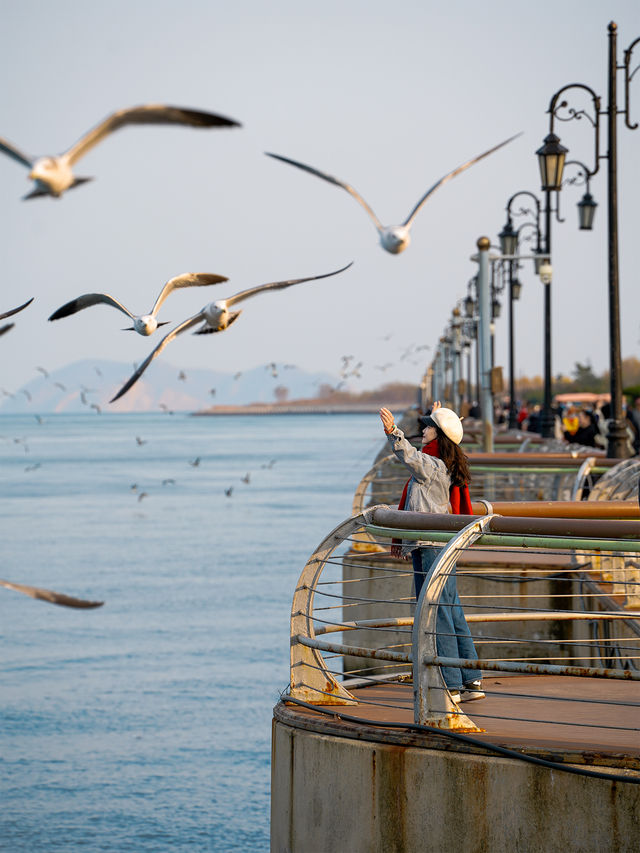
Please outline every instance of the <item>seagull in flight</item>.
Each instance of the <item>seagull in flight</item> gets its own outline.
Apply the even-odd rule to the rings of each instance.
[[[22,593],[35,599],[46,601],[57,605],[75,608],[94,608],[102,606],[105,603],[101,601],[91,601],[73,597],[47,589],[16,583],[1,579],[0,586],[15,591]]]
[[[70,148],[61,154],[36,158],[25,153],[5,139],[0,138],[0,150],[16,161],[29,169],[29,178],[35,182],[35,188],[23,198],[30,199],[45,196],[60,197],[67,190],[93,179],[88,177],[76,177],[73,173],[72,168],[76,162],[107,136],[125,126],[142,124],[181,125],[204,128],[241,126],[236,121],[217,114],[168,105],[147,104],[119,110],[111,114],[82,137]]]
[[[274,153],[265,152],[268,156],[294,166],[317,176],[344,189],[349,193],[360,203],[372,220],[378,232],[382,247],[387,251],[393,254],[398,254],[407,248],[411,240],[410,230],[416,216],[429,197],[441,186],[468,168],[510,142],[521,134],[517,134],[454,169],[439,180],[422,196],[405,221],[400,225],[384,226],[362,196],[350,185],[330,175],[303,163]]]
[[[160,342],[150,354],[139,366],[125,384],[109,402],[114,402],[125,394],[142,375],[150,364],[177,335],[197,325],[201,324],[200,328],[193,334],[207,334],[225,331],[231,324],[237,320],[241,312],[228,310],[233,306],[260,293],[272,290],[283,289],[301,283],[330,277],[342,272],[351,266],[352,262],[342,268],[327,274],[297,279],[272,282],[242,291],[228,298],[207,304],[198,313],[184,321],[164,336]]]
[[[168,323],[157,321],[157,314],[160,308],[169,295],[176,289],[195,286],[205,286],[228,281],[226,277],[219,275],[207,273],[184,273],[169,280],[165,283],[150,312],[137,316],[132,313],[123,305],[111,295],[104,293],[90,293],[82,295],[60,307],[49,317],[49,321],[54,321],[72,315],[83,309],[99,304],[109,305],[121,311],[133,320],[133,326],[124,330],[133,330],[144,336],[150,336],[158,327]]]
[[[18,313],[24,309],[33,302],[33,296],[31,299],[16,308],[0,314],[0,320],[5,319]]]

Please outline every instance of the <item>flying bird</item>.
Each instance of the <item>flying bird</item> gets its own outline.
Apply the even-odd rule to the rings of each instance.
[[[5,319],[18,313],[23,310],[30,305],[34,298],[32,297],[31,299],[16,308],[0,314],[0,320]],[[10,328],[13,323],[8,327]]]
[[[121,303],[109,294],[103,293],[89,293],[72,300],[59,308],[49,317],[49,321],[54,321],[72,315],[83,309],[99,304],[107,304],[121,311],[133,320],[133,326],[126,329],[135,331],[144,336],[149,336],[159,327],[168,323],[157,321],[157,314],[160,308],[169,295],[176,289],[195,286],[205,286],[228,281],[226,277],[208,273],[183,273],[169,280],[165,283],[150,312],[137,316],[133,314]]]
[[[265,152],[268,156],[294,166],[317,176],[344,189],[358,201],[372,220],[378,232],[382,247],[387,251],[393,254],[398,254],[408,247],[411,238],[410,230],[417,214],[429,197],[441,186],[468,168],[499,149],[521,134],[517,134],[454,169],[435,183],[420,199],[402,225],[383,226],[371,208],[359,193],[350,185],[326,173],[298,161],[273,153]]]
[[[82,137],[70,148],[61,154],[36,158],[25,153],[5,139],[0,138],[0,150],[16,161],[29,169],[29,178],[35,182],[35,188],[23,198],[30,199],[48,195],[59,199],[65,191],[93,179],[74,176],[72,169],[76,162],[106,137],[122,127],[139,124],[184,125],[203,128],[240,126],[237,121],[212,113],[166,105],[147,104],[119,110],[111,114]]]
[[[89,601],[68,596],[51,590],[20,584],[13,583],[6,580],[0,580],[0,586],[22,593],[36,599],[47,601],[57,605],[78,608],[93,608],[102,606],[105,602],[97,601]]]
[[[134,372],[127,382],[109,402],[114,402],[125,394],[143,374],[149,365],[177,335],[197,325],[202,324],[195,334],[207,334],[225,331],[231,324],[237,320],[241,312],[228,310],[233,306],[260,293],[272,290],[283,289],[301,283],[330,277],[342,272],[350,267],[351,263],[342,268],[327,274],[297,279],[272,282],[242,291],[226,299],[207,304],[198,313],[184,321],[168,333]]]

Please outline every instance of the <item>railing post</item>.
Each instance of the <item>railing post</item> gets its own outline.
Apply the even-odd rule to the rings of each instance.
[[[307,562],[299,578],[294,595],[291,616],[290,639],[291,648],[290,693],[293,697],[320,705],[329,704],[357,704],[354,698],[333,676],[327,669],[322,655],[317,650],[301,644],[297,639],[298,635],[315,638],[313,622],[313,603],[316,586],[326,561],[335,548],[358,529],[368,522],[365,513],[345,521],[337,527],[321,542]]]

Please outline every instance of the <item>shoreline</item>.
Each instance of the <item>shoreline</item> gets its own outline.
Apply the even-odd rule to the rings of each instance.
[[[195,416],[235,415],[264,415],[287,414],[377,414],[383,403],[367,403],[357,404],[353,403],[337,404],[328,403],[324,404],[315,403],[303,404],[276,405],[270,404],[251,404],[239,406],[227,405],[216,406],[191,413]],[[393,404],[398,410],[405,409],[412,404],[411,403]]]

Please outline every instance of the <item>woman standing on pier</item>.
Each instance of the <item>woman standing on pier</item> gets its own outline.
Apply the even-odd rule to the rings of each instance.
[[[386,408],[380,409],[380,417],[392,450],[412,475],[406,484],[398,509],[412,511],[439,513],[472,514],[468,485],[470,478],[467,458],[459,446],[463,433],[461,420],[452,410],[442,407],[439,401],[435,401],[430,414],[419,419],[424,445],[420,451],[413,447],[395,423],[392,413]],[[440,601],[443,606],[438,608],[436,641],[438,656],[477,660],[477,655],[458,595],[454,568],[445,585]],[[453,699],[457,702],[483,698],[480,670],[443,667],[442,674]],[[402,545],[400,552],[405,559],[412,557],[417,601],[424,581],[428,576],[441,549],[433,546],[417,546],[412,541]]]

